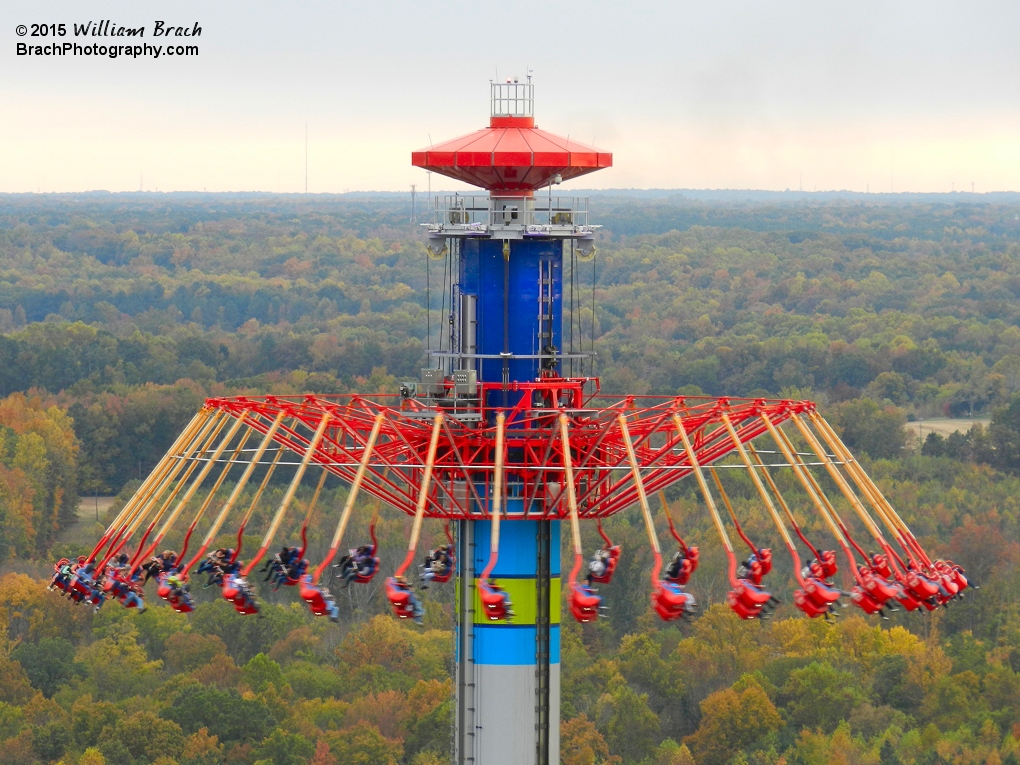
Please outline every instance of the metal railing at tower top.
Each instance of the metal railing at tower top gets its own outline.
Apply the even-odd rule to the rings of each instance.
[[[491,117],[534,117],[534,87],[530,81],[519,82],[514,78],[505,82],[491,82]]]
[[[446,228],[455,227],[469,231],[473,227],[479,228],[479,232],[489,227],[523,226],[588,229],[596,227],[589,225],[589,197],[550,196],[538,194],[533,197],[492,197],[488,195],[471,195],[453,194],[434,197],[433,223],[428,225]]]

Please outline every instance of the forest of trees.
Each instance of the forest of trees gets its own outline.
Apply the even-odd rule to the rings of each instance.
[[[563,625],[563,764],[568,765],[747,765],[1020,763],[1020,447],[1020,204],[857,201],[720,203],[620,196],[595,198],[592,215],[604,224],[596,261],[578,265],[576,325],[584,344],[594,341],[604,391],[815,398],[928,549],[963,564],[982,589],[935,615],[897,614],[886,624],[848,609],[832,624],[800,618],[790,604],[790,563],[777,561],[773,587],[785,603],[767,624],[741,623],[723,606],[722,554],[698,494],[686,484],[669,492],[687,537],[703,549],[704,561],[692,585],[703,614],[687,624],[664,626],[651,615],[645,593],[650,558],[639,515],[626,511],[606,525],[626,551],[613,583],[604,589],[610,617],[591,626]],[[403,198],[148,195],[0,196],[0,573],[0,765],[183,765],[329,763],[435,765],[449,749],[452,592],[431,591],[425,629],[394,622],[372,588],[341,597],[341,626],[314,620],[285,592],[269,596],[263,618],[245,621],[206,591],[190,619],[159,605],[139,615],[109,605],[95,616],[44,590],[48,560],[82,551],[98,533],[87,519],[75,524],[78,495],[117,494],[121,504],[208,395],[389,390],[423,366],[426,326],[441,328],[443,263],[429,264]],[[750,487],[737,480],[729,490],[751,536],[780,546]],[[906,420],[943,416],[991,419],[950,437],[908,438]],[[309,538],[312,556],[322,551],[345,489],[330,482]],[[399,557],[408,520],[385,514],[380,529],[385,568]],[[805,524],[808,534],[826,534],[818,520]],[[365,534],[365,512],[351,533]]]

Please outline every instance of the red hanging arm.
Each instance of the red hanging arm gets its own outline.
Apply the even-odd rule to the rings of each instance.
[[[684,540],[676,530],[671,514],[670,510],[663,491],[659,491],[658,494],[668,525],[671,534],[677,542],[684,555],[688,555],[688,546]]]
[[[710,466],[709,470],[719,491],[720,495],[727,509],[729,515],[739,536],[751,550],[752,554],[757,554],[759,549],[747,536],[738,520],[731,504],[729,498],[722,485],[721,481],[715,468]]]
[[[285,451],[285,447],[281,445],[279,448],[250,504],[248,509],[238,529],[236,545],[230,563],[232,566],[238,560],[243,546],[243,536],[247,525],[255,509],[277,466]]]
[[[751,443],[746,443],[747,449],[753,457],[756,464],[759,468],[762,468],[761,472],[769,486],[770,490],[775,495],[795,532],[798,537],[802,542],[811,552],[816,560],[821,560],[821,554],[818,549],[807,539],[778,489],[769,471],[765,469],[764,463],[760,456]]]

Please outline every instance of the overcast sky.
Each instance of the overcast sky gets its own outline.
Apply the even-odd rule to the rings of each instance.
[[[538,125],[614,152],[614,167],[571,183],[578,188],[730,188],[886,191],[1020,190],[1020,3],[1014,0],[800,2],[794,0],[626,2],[603,0],[580,2],[393,2],[350,0],[0,0],[0,191],[178,190],[298,192],[304,189],[305,124],[309,135],[309,191],[400,190],[428,185],[425,173],[410,167],[410,151],[484,127],[488,118],[488,79],[534,71]],[[155,20],[203,28],[198,43],[198,57],[148,60],[16,57],[16,42],[46,42],[16,35],[16,25],[46,22],[71,24],[103,19],[146,28],[148,43]],[[433,189],[458,185],[433,176]]]

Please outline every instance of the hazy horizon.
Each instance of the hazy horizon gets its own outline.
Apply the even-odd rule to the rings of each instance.
[[[1020,5],[995,0],[976,9],[949,2],[885,4],[869,0],[845,8],[794,0],[770,3],[722,2],[707,7],[653,1],[637,10],[605,2],[544,4],[528,0],[512,7],[452,2],[419,5],[398,2],[384,14],[367,1],[335,5],[319,0],[298,6],[227,0],[213,7],[191,0],[140,5],[122,0],[95,0],[71,7],[57,0],[10,0],[0,11],[8,58],[0,80],[0,192],[111,190],[303,192],[305,185],[305,128],[308,132],[308,191],[317,192],[426,190],[427,174],[410,166],[410,151],[484,127],[488,116],[488,79],[534,71],[538,125],[614,152],[614,167],[563,185],[564,193],[574,188],[821,190],[892,192],[1006,191],[1020,189],[1020,144],[1015,79],[1020,55],[1012,37],[1020,19]],[[203,28],[198,57],[171,59],[34,58],[14,56],[16,42],[15,25],[42,21],[76,23],[102,19],[150,28],[156,19]],[[514,33],[474,32],[487,28],[487,13]],[[433,177],[436,188],[468,188]]]

